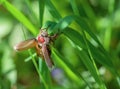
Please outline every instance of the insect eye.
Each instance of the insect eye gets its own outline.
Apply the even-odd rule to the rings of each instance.
[[[38,38],[38,42],[42,43],[46,41],[45,40],[44,37],[39,36]]]

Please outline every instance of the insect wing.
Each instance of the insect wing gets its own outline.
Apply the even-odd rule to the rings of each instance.
[[[31,40],[27,40],[20,43],[15,46],[14,47],[15,50],[20,51],[28,49],[36,46],[37,42],[36,39],[29,39]]]
[[[46,45],[43,45],[42,48],[43,55],[47,65],[49,68],[52,68],[53,62],[52,64],[52,60],[51,60],[48,52],[47,47]]]

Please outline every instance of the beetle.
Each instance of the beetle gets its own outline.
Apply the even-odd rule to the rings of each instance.
[[[51,36],[48,34],[47,29],[40,29],[40,32],[36,38],[26,40],[15,45],[14,48],[16,51],[20,51],[29,49],[30,48],[35,48],[38,56],[42,57],[45,61],[48,67],[48,68],[52,68],[53,66],[53,62],[50,57],[50,51],[49,46],[50,42],[54,41],[54,40],[57,36],[59,34],[55,34]]]

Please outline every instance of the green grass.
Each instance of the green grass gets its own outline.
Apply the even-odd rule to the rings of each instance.
[[[29,51],[29,55],[25,52],[22,57],[18,55],[21,58],[15,58],[18,59],[23,59],[25,55],[26,56],[29,57],[25,59],[26,64],[32,61],[32,63],[34,66],[36,70],[35,70],[38,76],[35,76],[39,82],[31,82],[33,83],[30,87],[30,89],[38,88],[43,89],[72,89],[109,89],[119,89],[120,87],[120,77],[119,73],[120,69],[119,70],[120,65],[119,56],[120,48],[119,44],[119,34],[118,37],[116,37],[117,33],[120,34],[119,30],[115,32],[113,31],[116,29],[120,29],[119,25],[118,28],[115,23],[114,19],[116,18],[116,11],[119,10],[119,6],[114,0],[109,0],[109,2],[104,5],[103,1],[99,1],[95,0],[95,2],[89,2],[86,0],[82,1],[76,0],[68,0],[67,2],[63,0],[59,3],[54,0],[41,0],[35,1],[38,3],[39,13],[39,19],[37,19],[36,14],[32,8],[32,3],[33,5],[34,1],[20,1],[23,3],[20,5],[26,6],[27,9],[25,13],[16,8],[13,4],[6,0],[2,0],[1,2],[0,0],[1,7],[5,8],[11,19],[14,19],[18,21],[17,23],[22,23],[24,26],[26,31],[31,35],[35,37],[38,34],[39,30],[37,29],[50,26],[48,29],[49,34],[52,34],[59,33],[60,35],[56,40],[51,46],[51,56],[55,64],[55,68],[57,68],[65,72],[63,73],[60,72],[62,77],[58,76],[56,77],[51,75],[52,70],[50,71],[47,67],[45,63],[41,58],[37,57],[34,50]],[[28,38],[29,35],[23,31],[24,35],[25,33],[24,39]],[[104,68],[105,73],[100,73],[100,69]],[[30,75],[29,76],[33,74],[34,75],[36,73],[31,73],[34,70],[30,70]],[[6,81],[1,77],[0,82],[2,82]],[[1,83],[0,88],[1,89],[5,86]],[[63,5],[62,9],[57,9],[61,6],[59,5]],[[19,62],[18,63],[18,69],[21,67]],[[32,20],[32,19],[36,20],[36,25]],[[0,72],[0,76],[4,76],[3,75],[2,72]],[[95,7],[96,3],[100,4],[99,5]],[[2,70],[3,68],[5,66],[0,66]],[[115,40],[116,44],[112,43],[112,41],[114,42]],[[115,5],[118,5],[118,7],[115,8]],[[98,12],[96,9],[97,7],[99,10]],[[1,46],[1,53],[2,51],[2,44]],[[19,87],[19,81],[18,83],[17,87]],[[102,22],[102,19],[106,20]],[[8,85],[7,86],[9,87],[9,83],[7,83]],[[109,6],[107,7],[105,9],[105,6]],[[119,20],[115,22],[120,22]],[[3,47],[5,46],[3,42]],[[32,64],[30,66],[33,68]],[[26,72],[27,71],[23,71],[23,73]],[[65,12],[69,12],[70,13],[65,13]],[[1,59],[4,60],[4,57]],[[16,61],[21,61],[22,60],[18,60]],[[0,60],[1,64],[3,63]],[[65,4],[66,8],[64,8]],[[104,10],[106,10],[106,14],[105,12]],[[2,53],[2,55],[4,54],[6,53]],[[20,86],[22,87],[22,83]],[[73,84],[73,86],[69,85]],[[49,14],[50,16],[46,15]],[[33,80],[35,79],[30,78]],[[60,81],[61,83],[57,82]],[[28,66],[25,67],[28,68]],[[104,7],[101,6],[103,5]],[[31,14],[26,14],[29,13]],[[113,44],[113,49],[112,47]],[[113,83],[112,85],[110,84]]]

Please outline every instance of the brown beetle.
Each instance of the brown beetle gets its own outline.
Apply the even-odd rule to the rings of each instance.
[[[49,36],[47,30],[45,29],[40,29],[40,32],[36,38],[31,39],[24,41],[20,43],[15,46],[14,47],[15,50],[20,51],[35,47],[37,52],[37,55],[43,58],[44,60],[45,58],[45,61],[48,67],[51,68],[53,67],[53,63],[50,57],[49,49],[48,49],[50,42],[54,40],[57,36],[57,34],[52,35],[54,36]]]

